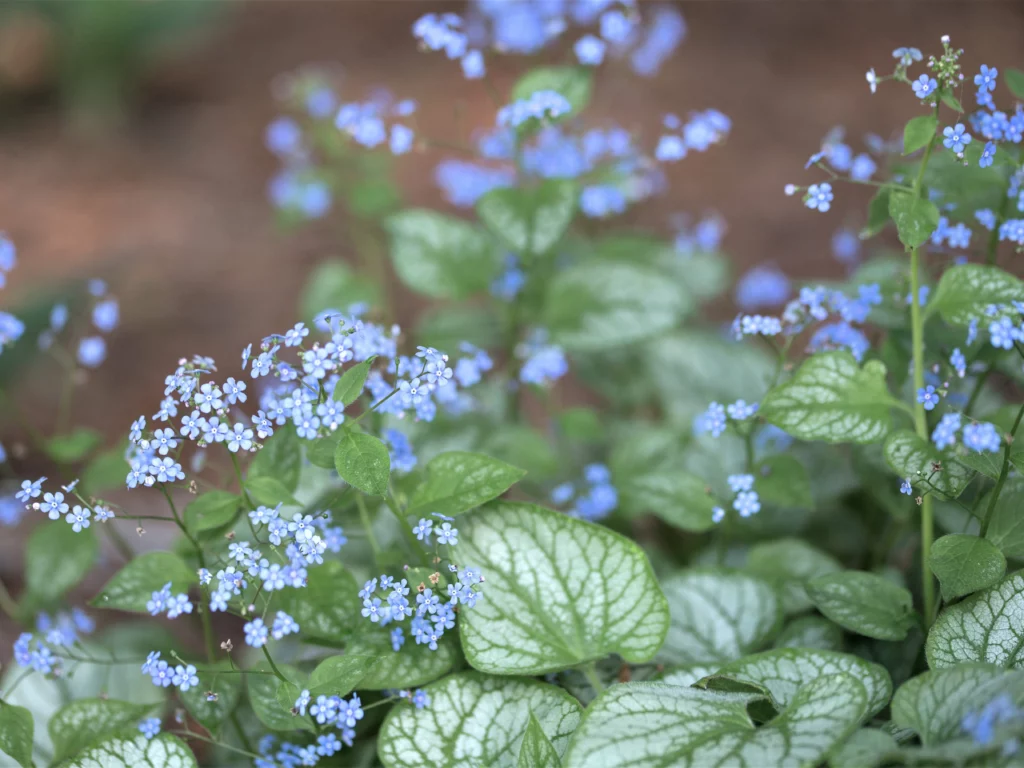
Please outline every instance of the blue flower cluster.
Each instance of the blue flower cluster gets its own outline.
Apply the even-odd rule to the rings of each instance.
[[[691,228],[689,222],[689,217],[685,214],[673,214],[670,221],[674,233],[673,238],[674,251],[684,257],[690,257],[698,253],[712,253],[718,251],[727,229],[725,219],[718,214],[709,214],[698,220]]]
[[[171,595],[171,582],[167,582],[159,591],[152,592],[151,598],[147,603],[147,609],[152,617],[165,613],[167,618],[174,619],[184,613],[191,614],[194,607],[185,593],[175,595]]]
[[[19,340],[23,334],[25,329],[24,323],[18,317],[6,312],[0,312],[0,354],[6,346]],[[5,287],[8,273],[15,268],[17,261],[16,249],[12,241],[0,231],[0,288]]]
[[[187,691],[199,685],[199,680],[196,667],[190,664],[179,664],[173,667],[166,661],[160,658],[161,654],[158,650],[149,653],[141,668],[142,673],[149,675],[154,685],[165,688],[172,686],[183,692]]]
[[[727,480],[730,490],[734,495],[731,508],[736,511],[741,518],[748,518],[758,513],[761,508],[759,495],[754,489],[755,477],[749,474],[736,474],[728,476]],[[717,524],[725,520],[726,510],[720,506],[714,506],[712,512],[712,521]]]
[[[1008,693],[1001,693],[985,705],[981,710],[969,713],[961,721],[961,729],[973,739],[975,743],[983,746],[991,744],[995,741],[997,727],[1012,723],[1018,724],[1024,720],[1024,711],[1017,707]],[[1004,757],[1016,753],[1019,749],[1019,742],[1015,737],[1005,741],[1003,748]]]
[[[162,724],[160,719],[156,717],[151,717],[142,720],[137,727],[139,732],[143,734],[147,740],[151,740],[160,733]]]
[[[76,533],[90,527],[91,520],[105,522],[115,517],[114,513],[109,507],[96,503],[90,504],[74,490],[78,483],[78,479],[63,487],[63,492],[58,491],[42,493],[42,484],[47,480],[45,476],[33,481],[22,480],[21,489],[15,493],[15,500],[22,502],[28,508],[42,512],[51,520],[55,521],[64,516],[66,521]],[[71,506],[65,500],[65,493],[74,494],[83,504]],[[42,494],[42,501],[30,501],[40,497]]]
[[[550,498],[555,506],[563,507],[572,504],[565,512],[571,516],[594,522],[607,517],[618,505],[618,493],[612,482],[611,473],[605,465],[595,463],[585,467],[584,472],[585,488],[578,490],[576,485],[570,482],[560,484],[551,491]]]
[[[545,329],[535,329],[524,343],[520,344],[516,350],[517,357],[523,361],[519,373],[519,380],[524,383],[540,386],[548,386],[568,373],[568,364],[564,351],[560,346],[548,343]]]
[[[653,76],[685,36],[686,28],[682,16],[671,6],[654,6],[646,19],[641,19],[637,0],[574,0],[553,3],[542,0],[520,0],[516,2],[475,0],[463,18],[453,13],[427,14],[413,24],[413,33],[424,49],[444,52],[448,59],[460,61],[464,76],[469,80],[485,77],[487,68],[482,51],[490,49],[502,54],[534,54],[558,39],[570,28],[596,27],[593,33],[588,32],[576,39],[573,49],[578,61],[585,66],[598,66],[608,57],[628,60],[633,71],[643,76]]]
[[[1002,438],[996,426],[989,422],[973,422],[963,425],[963,416],[959,413],[946,413],[939,421],[932,433],[932,442],[941,450],[945,450],[957,444],[957,435],[962,431],[962,438],[964,446],[970,450],[977,452],[997,452],[1001,450],[1002,444]]]
[[[430,650],[436,650],[446,630],[454,629],[458,607],[473,608],[481,593],[476,587],[485,581],[479,570],[471,567],[461,569],[449,564],[448,569],[455,579],[446,584],[447,600],[437,590],[443,578],[437,571],[429,577],[430,588],[424,583],[418,584],[414,607],[408,598],[410,588],[406,579],[396,580],[386,575],[370,579],[358,593],[363,602],[362,615],[382,627],[410,619],[410,630],[417,645],[428,645]],[[394,627],[390,635],[392,646],[397,653],[404,644],[405,636],[402,627]],[[424,520],[420,520],[419,539],[429,543],[429,532],[423,529]],[[449,535],[445,538],[453,543],[456,532],[445,522]],[[444,543],[439,534],[439,543]]]
[[[745,400],[741,399],[725,407],[717,402],[710,403],[707,410],[697,416],[694,421],[692,429],[695,435],[709,434],[715,438],[722,436],[730,422],[736,424],[746,421],[755,415],[758,409],[757,403],[748,404]]]
[[[738,340],[749,335],[762,335],[768,337],[782,335],[791,336],[799,333],[815,322],[825,321],[831,315],[839,316],[836,320],[818,328],[812,336],[808,346],[808,352],[845,348],[849,350],[858,360],[862,360],[870,345],[868,338],[854,325],[865,323],[872,307],[883,303],[879,285],[873,283],[859,286],[857,296],[853,299],[837,290],[832,290],[822,286],[802,288],[797,298],[787,303],[781,317],[739,314],[732,324],[732,335]]]
[[[713,145],[722,141],[731,131],[731,120],[718,110],[709,109],[702,112],[694,113],[684,125],[677,115],[669,114],[664,118],[663,125],[669,132],[661,135],[655,151],[655,158],[662,162],[674,162],[685,158],[690,151],[704,152]]]
[[[352,747],[355,737],[354,728],[345,724],[351,720],[354,726],[355,722],[363,717],[360,699],[355,694],[350,702],[336,697],[331,697],[331,704],[324,702],[325,709],[335,704],[332,714],[336,708],[337,714],[333,723],[340,732],[340,739],[338,734],[329,732],[318,735],[313,744],[301,745],[290,742],[278,742],[278,736],[267,734],[260,739],[258,746],[259,756],[253,762],[254,768],[297,768],[317,765],[321,758],[336,755],[344,746]]]
[[[80,608],[75,607],[69,612],[61,612],[52,617],[44,612],[39,613],[36,620],[35,632],[25,632],[20,635],[13,645],[13,658],[18,665],[28,667],[43,674],[60,674],[62,670],[61,658],[53,652],[53,648],[71,647],[80,640],[80,635],[91,634],[95,629],[95,621]]]

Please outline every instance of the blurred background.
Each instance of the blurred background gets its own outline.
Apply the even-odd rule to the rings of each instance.
[[[280,164],[263,143],[267,126],[280,112],[279,97],[289,75],[312,65],[329,74],[343,98],[362,99],[379,86],[420,103],[418,130],[422,135],[469,139],[472,129],[494,124],[494,105],[482,83],[464,80],[456,63],[418,51],[410,31],[414,21],[427,11],[462,10],[464,4],[422,0],[195,2],[187,0],[0,2],[0,228],[18,247],[19,265],[5,290],[5,310],[19,314],[94,277],[103,278],[120,301],[121,324],[107,338],[108,360],[78,382],[73,417],[114,445],[139,413],[151,413],[178,358],[196,353],[234,360],[246,343],[294,324],[302,291],[312,271],[326,260],[365,261],[357,226],[339,205],[317,221],[284,227],[268,198],[268,185]],[[654,78],[640,78],[624,66],[605,65],[593,101],[593,119],[611,118],[655,144],[662,116],[715,107],[734,121],[726,144],[668,167],[668,191],[622,216],[629,224],[672,237],[672,215],[720,213],[729,227],[722,243],[736,277],[754,265],[774,264],[795,278],[840,276],[845,268],[833,255],[833,234],[861,226],[870,191],[843,187],[828,215],[812,214],[782,191],[787,182],[807,184],[820,179],[802,168],[828,131],[842,125],[855,151],[862,151],[865,133],[897,137],[916,106],[899,87],[870,94],[863,74],[872,66],[888,72],[893,48],[906,45],[932,51],[944,33],[965,50],[964,68],[1022,66],[1024,2],[912,0],[709,0],[675,4],[686,19],[687,37]],[[2,371],[23,420],[51,431],[60,385],[59,367],[50,358],[16,366],[5,354]],[[447,153],[429,148],[390,161],[391,177],[404,204],[445,208],[432,171]],[[15,529],[0,529],[0,575],[16,592],[29,521]],[[16,449],[24,428],[12,419],[0,431],[20,478],[42,475],[46,462]],[[527,65],[524,57],[490,58],[488,81],[504,94]],[[390,280],[397,322],[412,326],[424,304]],[[734,312],[726,298],[715,309],[725,320]]]

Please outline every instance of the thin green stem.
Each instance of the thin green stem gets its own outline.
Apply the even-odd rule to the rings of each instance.
[[[21,683],[23,681],[32,674],[34,670],[30,669],[25,669],[21,675],[19,675],[8,689],[0,694],[0,701],[8,699]]]
[[[978,375],[973,388],[963,412],[964,416],[969,416],[977,403],[985,383],[992,372],[994,368],[994,363],[988,365],[982,373]]]
[[[997,251],[999,242],[999,232],[1001,223],[1005,220],[1008,214],[1008,210],[1011,199],[1009,193],[1010,185],[1008,184],[1005,190],[997,218],[993,225],[986,248],[986,263],[991,266],[996,264]]]
[[[262,648],[263,653],[270,666],[273,671],[273,674],[284,682],[291,682],[283,675],[274,662],[265,644]]]
[[[124,560],[127,562],[134,558],[135,552],[113,524],[104,523],[100,526]]]
[[[206,570],[206,562],[200,543],[188,530],[181,518],[166,485],[161,483],[160,488],[169,505],[175,522],[193,546],[200,568]],[[198,612],[203,631],[204,641],[208,662],[213,664],[216,658],[216,649],[209,612],[209,602],[203,603],[201,599]]]
[[[591,661],[581,667],[581,669],[594,690],[599,695],[605,691],[605,687],[597,673],[595,663]]]
[[[189,730],[179,730],[175,731],[171,730],[169,733],[190,739],[194,739],[202,741],[254,759],[261,759],[260,755],[250,750],[242,749],[224,743],[195,733]]]
[[[921,278],[920,269],[920,245],[910,250],[910,297],[913,373],[913,385],[915,393],[924,387],[925,360],[924,355],[924,328],[923,315],[919,299]],[[934,515],[932,494],[924,494],[921,506],[921,547],[922,587],[924,606],[923,614],[926,627],[930,625],[934,617],[936,606],[935,584],[930,568],[929,561],[934,532]],[[915,201],[920,198],[925,171],[937,138],[936,133],[930,139],[925,149],[912,191]],[[926,414],[922,403],[915,403],[913,410],[915,430],[918,436],[927,443],[929,438]],[[936,103],[935,114],[937,119],[939,107]]]
[[[425,565],[429,564],[429,555],[425,549],[416,538],[407,520],[406,516],[401,510],[390,489],[384,499],[387,507],[397,519],[401,531],[409,547],[414,553],[418,554],[421,560]]]
[[[256,506],[249,495],[244,483],[240,465],[236,456],[233,452],[229,454],[233,469],[241,491],[244,497],[246,502],[250,509],[255,509]]]
[[[379,560],[381,549],[372,528],[372,523],[362,494],[356,494],[356,502],[361,522],[365,531],[374,556],[375,562]]]
[[[1024,403],[1018,411],[1018,413],[1005,443],[1001,470],[995,486],[989,497],[989,501],[981,526],[980,533],[981,537],[985,537],[992,518],[995,507],[1004,485],[1009,472],[1010,458],[1014,436],[1018,429],[1024,416]]]

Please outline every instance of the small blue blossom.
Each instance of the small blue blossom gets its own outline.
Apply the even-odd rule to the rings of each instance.
[[[940,400],[940,396],[936,391],[935,387],[931,385],[927,385],[926,387],[918,389],[916,397],[918,403],[923,404],[925,411],[933,410]]]
[[[966,359],[965,357],[959,348],[955,348],[951,354],[950,359],[950,363],[959,378],[964,378],[966,371]]]
[[[720,506],[715,505],[712,509],[712,522],[716,524],[721,523],[725,519],[726,513],[725,509]]]
[[[390,639],[393,651],[398,652],[404,644],[405,640],[404,634],[402,628],[398,627],[391,630]]]
[[[271,630],[271,635],[276,640],[280,640],[286,635],[299,632],[300,628],[296,621],[288,614],[282,611],[278,611],[275,617]]]
[[[893,57],[899,60],[899,64],[904,67],[909,66],[916,61],[921,61],[923,57],[919,49],[912,47],[899,47],[892,52]]]
[[[942,418],[932,433],[932,440],[938,449],[944,450],[956,444],[957,434],[961,426],[961,417],[959,413],[946,413]]]
[[[462,58],[460,62],[464,77],[471,80],[483,78],[486,74],[486,67],[484,58],[482,52],[478,50],[470,50]]]
[[[605,42],[593,35],[587,34],[575,42],[573,49],[575,54],[580,64],[588,66],[598,66],[603,62],[607,46]]]
[[[982,64],[980,68],[980,73],[974,76],[974,84],[981,90],[994,91],[996,87],[996,79],[998,75],[998,69]]]
[[[21,484],[21,489],[14,495],[18,500],[27,503],[30,499],[39,497],[41,493],[41,485],[48,479],[44,476],[34,481],[24,480]]]
[[[992,166],[994,162],[994,158],[997,150],[996,146],[992,141],[987,142],[979,159],[979,167],[984,168]],[[992,226],[986,227],[991,230]],[[980,213],[982,211],[978,211],[976,214]]]
[[[967,132],[965,127],[962,123],[958,123],[954,126],[948,126],[943,129],[943,145],[955,153],[958,157],[962,157],[964,150],[972,141],[972,136]]]
[[[177,665],[174,669],[173,676],[170,683],[181,691],[185,692],[199,685],[199,680],[196,667],[190,664],[188,665]]]
[[[754,484],[754,476],[750,474],[736,474],[728,476],[727,481],[730,488],[733,493],[738,493],[744,491],[752,491]]]
[[[245,643],[254,648],[261,648],[267,643],[269,631],[261,618],[257,618],[244,625]]]
[[[912,82],[912,88],[916,97],[922,100],[932,95],[938,89],[938,84],[935,78],[930,77],[926,74],[922,74],[917,80]]]
[[[991,322],[989,326],[990,342],[996,348],[1008,350],[1013,348],[1015,342],[1024,340],[1024,332],[1019,328],[1015,328],[1009,317],[1004,315],[995,321]]]
[[[142,720],[138,725],[138,729],[146,738],[148,740],[153,738],[159,734],[161,730],[161,720],[156,717],[153,717]]]
[[[994,424],[986,422],[965,425],[963,429],[963,442],[965,447],[976,452],[997,452],[1001,449],[1002,441],[1000,434]]]
[[[432,533],[433,525],[433,521],[423,518],[421,518],[417,524],[412,530],[418,540],[422,541],[427,544],[429,544]]]
[[[80,364],[89,368],[96,368],[106,359],[106,344],[103,337],[84,337],[79,343],[77,353],[77,359]]]
[[[743,491],[738,493],[733,503],[733,508],[744,518],[749,517],[760,511],[761,507],[758,494],[753,491]]]
[[[726,410],[722,405],[716,402],[712,402],[706,411],[695,419],[693,429],[695,434],[701,434],[710,433],[712,437],[718,438],[726,429]]]
[[[446,522],[435,530],[437,537],[438,543],[453,546],[457,543],[458,530],[452,527],[450,523]]]
[[[813,184],[809,187],[806,195],[804,199],[805,206],[812,210],[817,210],[823,213],[828,211],[831,206],[831,201],[834,199],[831,184],[827,183]]]
[[[89,527],[90,525],[91,510],[75,504],[71,512],[66,515],[66,522],[71,525],[74,532],[79,532]]]
[[[422,709],[430,706],[431,700],[429,695],[422,689],[416,689],[411,696],[411,700],[417,709]]]
[[[96,328],[103,332],[108,333],[114,330],[117,326],[119,322],[119,308],[118,301],[113,298],[109,298],[95,305],[92,312],[92,321]]]
[[[758,403],[748,404],[742,399],[731,404],[726,408],[729,418],[738,421],[742,421],[751,417],[758,411]]]
[[[53,493],[45,493],[39,507],[51,520],[57,520],[62,515],[68,512],[69,508],[68,504],[64,502],[64,494],[59,492]]]

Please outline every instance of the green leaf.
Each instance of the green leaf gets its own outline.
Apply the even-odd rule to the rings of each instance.
[[[890,191],[888,187],[883,187],[878,190],[872,198],[869,204],[866,224],[859,234],[860,239],[864,240],[872,237],[881,232],[890,220],[889,209],[889,203]]]
[[[1024,506],[1024,477],[1011,477],[1006,480],[992,512],[986,538],[999,548],[1006,557],[1018,559],[1024,558],[1024,515],[1020,514]],[[992,490],[981,501],[978,509],[987,512]]]
[[[861,728],[850,735],[848,739],[830,752],[829,763],[830,768],[868,768],[880,764],[890,753],[898,750],[898,744],[893,736],[882,730],[875,728]]]
[[[326,310],[344,311],[354,304],[364,302],[372,306],[379,305],[380,289],[372,280],[355,275],[350,267],[345,262],[338,260],[327,260],[318,264],[307,280],[301,302],[302,315],[309,322],[319,313]]]
[[[460,637],[468,663],[482,671],[499,674],[538,675],[617,653],[628,662],[638,663],[651,659],[664,639],[668,623],[668,609],[645,555],[635,543],[605,528],[530,504],[498,501],[459,520],[460,537],[451,559],[479,567],[486,578],[486,598],[460,615]]]
[[[412,290],[431,297],[445,299],[462,298],[486,289],[500,268],[499,252],[482,230],[462,220],[424,209],[409,209],[393,215],[386,220],[386,227],[391,237],[391,258],[399,278]]]
[[[908,155],[926,146],[935,135],[938,123],[937,118],[932,115],[923,115],[911,119],[905,126],[903,141],[904,147],[903,154]]]
[[[966,662],[985,662],[1004,667],[1016,668],[1024,666],[1024,574],[1015,571],[993,586],[945,608],[939,615],[929,631],[926,643],[926,654],[929,666],[933,669],[949,667]]]
[[[289,493],[294,493],[299,483],[302,461],[301,441],[291,424],[280,428],[266,440],[249,465],[248,476],[250,481],[258,477],[267,477],[277,479]]]
[[[49,439],[46,444],[46,452],[56,463],[69,464],[82,460],[102,442],[102,435],[95,430],[84,428],[78,428],[74,432]]]
[[[968,469],[978,472],[995,481],[1000,474],[1002,463],[1002,454],[986,452],[980,453],[969,450],[964,453],[957,453],[954,459]]]
[[[59,762],[77,754],[91,745],[103,740],[112,733],[127,727],[133,727],[154,709],[153,705],[137,704],[109,699],[94,698],[73,701],[57,712],[48,724],[48,730],[55,749],[54,761]]]
[[[600,262],[587,261],[570,267],[558,273],[550,283],[545,304],[545,324],[558,342],[573,350],[588,351],[601,351],[630,344],[657,335],[674,327],[692,307],[692,300],[679,284],[667,278],[665,274],[651,267],[621,262],[604,261]]]
[[[536,718],[531,713],[527,727],[519,750],[518,759],[516,763],[517,768],[560,768],[561,764],[559,755]]]
[[[718,693],[657,683],[629,683],[612,687],[589,706],[562,762],[568,768],[655,768],[668,765],[707,768],[741,766],[814,766],[822,762],[827,753],[857,728],[866,713],[868,700],[863,685],[851,675],[839,674],[816,678],[797,692],[788,708],[768,724],[757,729],[747,712],[747,706],[759,698],[756,694]]]
[[[990,586],[1002,578],[1006,568],[1006,558],[994,544],[987,540],[968,534],[949,534],[934,541],[929,558],[929,566],[939,581],[943,599],[947,602],[955,598],[967,595]]]
[[[345,697],[359,686],[361,680],[371,671],[378,661],[375,656],[348,654],[329,657],[320,662],[310,675],[308,686],[312,699],[320,695]]]
[[[229,523],[234,517],[243,500],[237,495],[225,491],[213,490],[200,495],[188,504],[185,509],[185,519],[187,528],[194,534],[218,528]]]
[[[692,569],[669,577],[662,583],[671,614],[670,628],[659,658],[673,664],[722,664],[741,657],[768,644],[780,629],[782,621],[781,603],[776,589],[766,581],[743,573],[708,569]]]
[[[938,225],[939,211],[932,201],[922,198],[916,198],[913,194],[901,191],[892,190],[889,195],[889,213],[896,225],[900,241],[908,248],[917,247],[926,242]]]
[[[965,264],[951,267],[944,272],[934,293],[925,310],[926,316],[937,311],[946,322],[955,325],[967,325],[973,320],[986,318],[985,309],[992,304],[1005,304],[1024,296],[1024,282],[998,267],[978,264]]]
[[[468,511],[502,495],[526,474],[523,470],[482,454],[456,451],[439,454],[426,465],[426,481],[416,489],[406,511],[410,515],[437,512],[448,515],[455,515]]]
[[[196,768],[197,764],[192,750],[179,738],[169,733],[162,733],[152,739],[147,739],[143,734],[114,736],[85,750],[74,759],[62,765],[61,768]]]
[[[476,205],[477,215],[484,226],[510,249],[525,258],[542,255],[555,246],[565,233],[575,213],[578,190],[575,181],[568,179],[548,179],[536,186],[527,187],[496,188],[484,195]]]
[[[187,592],[189,587],[197,582],[197,576],[180,557],[170,552],[157,551],[138,555],[114,575],[99,594],[89,602],[97,607],[147,613],[146,604],[151,598],[152,592],[157,591],[170,581],[172,594]]]
[[[306,455],[311,464],[318,467],[334,470],[335,466],[334,458],[338,443],[344,434],[344,430],[340,430],[312,441],[306,441]]]
[[[378,757],[386,768],[434,768],[438,766],[477,766],[491,768],[516,768],[524,736],[534,719],[559,756],[564,751],[570,735],[580,721],[580,704],[558,687],[532,680],[504,679],[468,672],[450,676],[425,688],[431,699],[431,706],[419,710],[408,704],[400,704],[391,709],[381,728],[378,740]]]
[[[280,609],[291,615],[299,625],[303,638],[324,640],[331,644],[338,644],[359,628],[360,614],[359,586],[353,576],[338,561],[328,561],[309,570],[306,588],[298,590],[285,590],[280,593]]]
[[[912,597],[909,591],[876,574],[859,571],[842,571],[816,577],[807,583],[807,593],[818,610],[830,619],[849,631],[877,639],[895,641],[904,639],[912,624]]]
[[[1011,92],[1019,99],[1024,100],[1024,72],[1017,69],[1010,68],[1005,70],[1004,75],[1004,81]]]
[[[760,413],[763,418],[797,438],[835,443],[839,442],[870,443],[882,439],[890,430],[890,411],[894,403],[887,389],[885,366],[873,359],[860,368],[850,352],[834,351],[815,355],[804,362],[789,381],[770,390],[761,404]]]
[[[941,102],[954,111],[962,114],[964,110],[958,98],[947,87],[942,87],[939,91]]]
[[[793,456],[780,454],[766,457],[758,466],[755,472],[755,489],[763,501],[782,507],[796,509],[813,509],[813,500],[809,475],[803,464]]]
[[[785,538],[773,541],[757,543],[749,552],[746,570],[776,585],[781,595],[783,611],[789,615],[804,612],[813,606],[804,586],[808,581],[819,576],[842,570],[841,564],[834,558],[800,539]]]
[[[487,436],[480,449],[485,453],[522,469],[534,480],[550,479],[560,471],[560,458],[547,438],[541,432],[526,425],[508,424],[496,428]]]
[[[212,667],[206,663],[198,674],[200,685],[191,687],[188,691],[179,691],[178,695],[187,710],[206,728],[211,731],[225,721],[238,704],[242,691],[242,676],[233,672],[233,666],[226,660],[218,663]],[[209,691],[217,695],[215,701],[208,701]]]
[[[996,695],[990,689],[1008,675],[1005,670],[988,664],[964,663],[949,668],[927,671],[905,682],[896,692],[891,705],[892,720],[901,728],[908,728],[916,732],[925,746],[937,745],[962,734],[962,721],[965,714],[988,703]],[[1019,672],[1010,676],[1019,680],[1024,678]]]
[[[800,689],[820,677],[844,673],[856,677],[864,687],[867,695],[869,716],[878,713],[887,705],[892,694],[892,683],[889,673],[881,665],[869,662],[851,654],[822,650],[785,648],[771,650],[747,656],[724,666],[714,675],[701,682],[701,688],[721,677],[764,687],[780,706],[789,707]]]
[[[333,394],[333,400],[342,402],[346,406],[352,404],[361,394],[371,366],[375,358],[371,357],[347,369],[336,385]]]
[[[568,100],[572,108],[570,113],[560,117],[556,122],[560,122],[566,120],[582,111],[589,102],[593,85],[592,71],[586,67],[563,66],[536,68],[524,74],[513,87],[510,102],[529,98],[535,91],[552,90],[558,92]]]
[[[34,722],[30,711],[24,707],[16,706],[0,701],[0,752],[5,753],[17,762],[23,768],[33,768],[32,755],[34,728]]]
[[[397,689],[420,687],[437,679],[452,669],[458,656],[456,636],[452,633],[446,633],[439,642],[437,651],[431,651],[428,645],[408,643],[398,652],[393,651],[387,631],[382,630],[375,632],[364,632],[354,637],[345,647],[350,654],[375,656],[379,660],[359,682],[359,690],[374,690]]]
[[[378,438],[361,432],[346,431],[337,444],[335,452],[335,467],[340,477],[355,488],[369,495],[383,496],[387,494],[390,475],[390,456],[386,447]]]
[[[314,727],[310,718],[297,716],[278,699],[277,692],[279,686],[284,684],[272,671],[269,665],[260,663],[255,669],[261,673],[250,673],[246,675],[250,702],[257,718],[271,730],[282,731],[304,730],[313,731]],[[286,678],[301,689],[305,686],[305,676],[297,669],[290,665],[277,663],[277,667]]]
[[[886,461],[900,478],[908,478],[915,487],[933,491],[941,499],[956,499],[971,480],[973,473],[958,462],[946,456],[934,446],[932,442],[925,440],[910,430],[900,430],[890,434],[885,440],[883,451]],[[934,465],[942,466],[939,471],[935,471]]]
[[[301,506],[284,483],[275,477],[265,476],[250,477],[245,480],[245,488],[250,498],[257,504],[274,507],[281,503],[287,506]]]
[[[83,494],[88,496],[95,495],[105,490],[122,487],[129,470],[129,465],[124,456],[124,449],[120,447],[113,450],[101,453],[92,459],[82,473],[80,489]]]
[[[499,347],[505,340],[504,320],[498,316],[498,310],[505,308],[491,305],[442,305],[427,310],[420,315],[415,338],[424,345],[434,347],[440,350],[455,350],[464,341],[484,349]]]
[[[631,474],[615,478],[622,508],[632,514],[651,512],[666,522],[683,530],[700,533],[713,527],[713,512],[716,502],[703,480],[695,475],[672,468],[660,468],[640,474]]]
[[[798,617],[786,624],[773,643],[775,648],[799,648],[838,651],[842,649],[844,644],[842,630],[834,623],[820,616],[812,615]]]
[[[28,593],[42,602],[51,602],[61,597],[70,589],[79,584],[97,561],[99,549],[94,527],[77,532],[62,520],[45,523],[34,529],[28,539],[25,556],[25,578]]]

